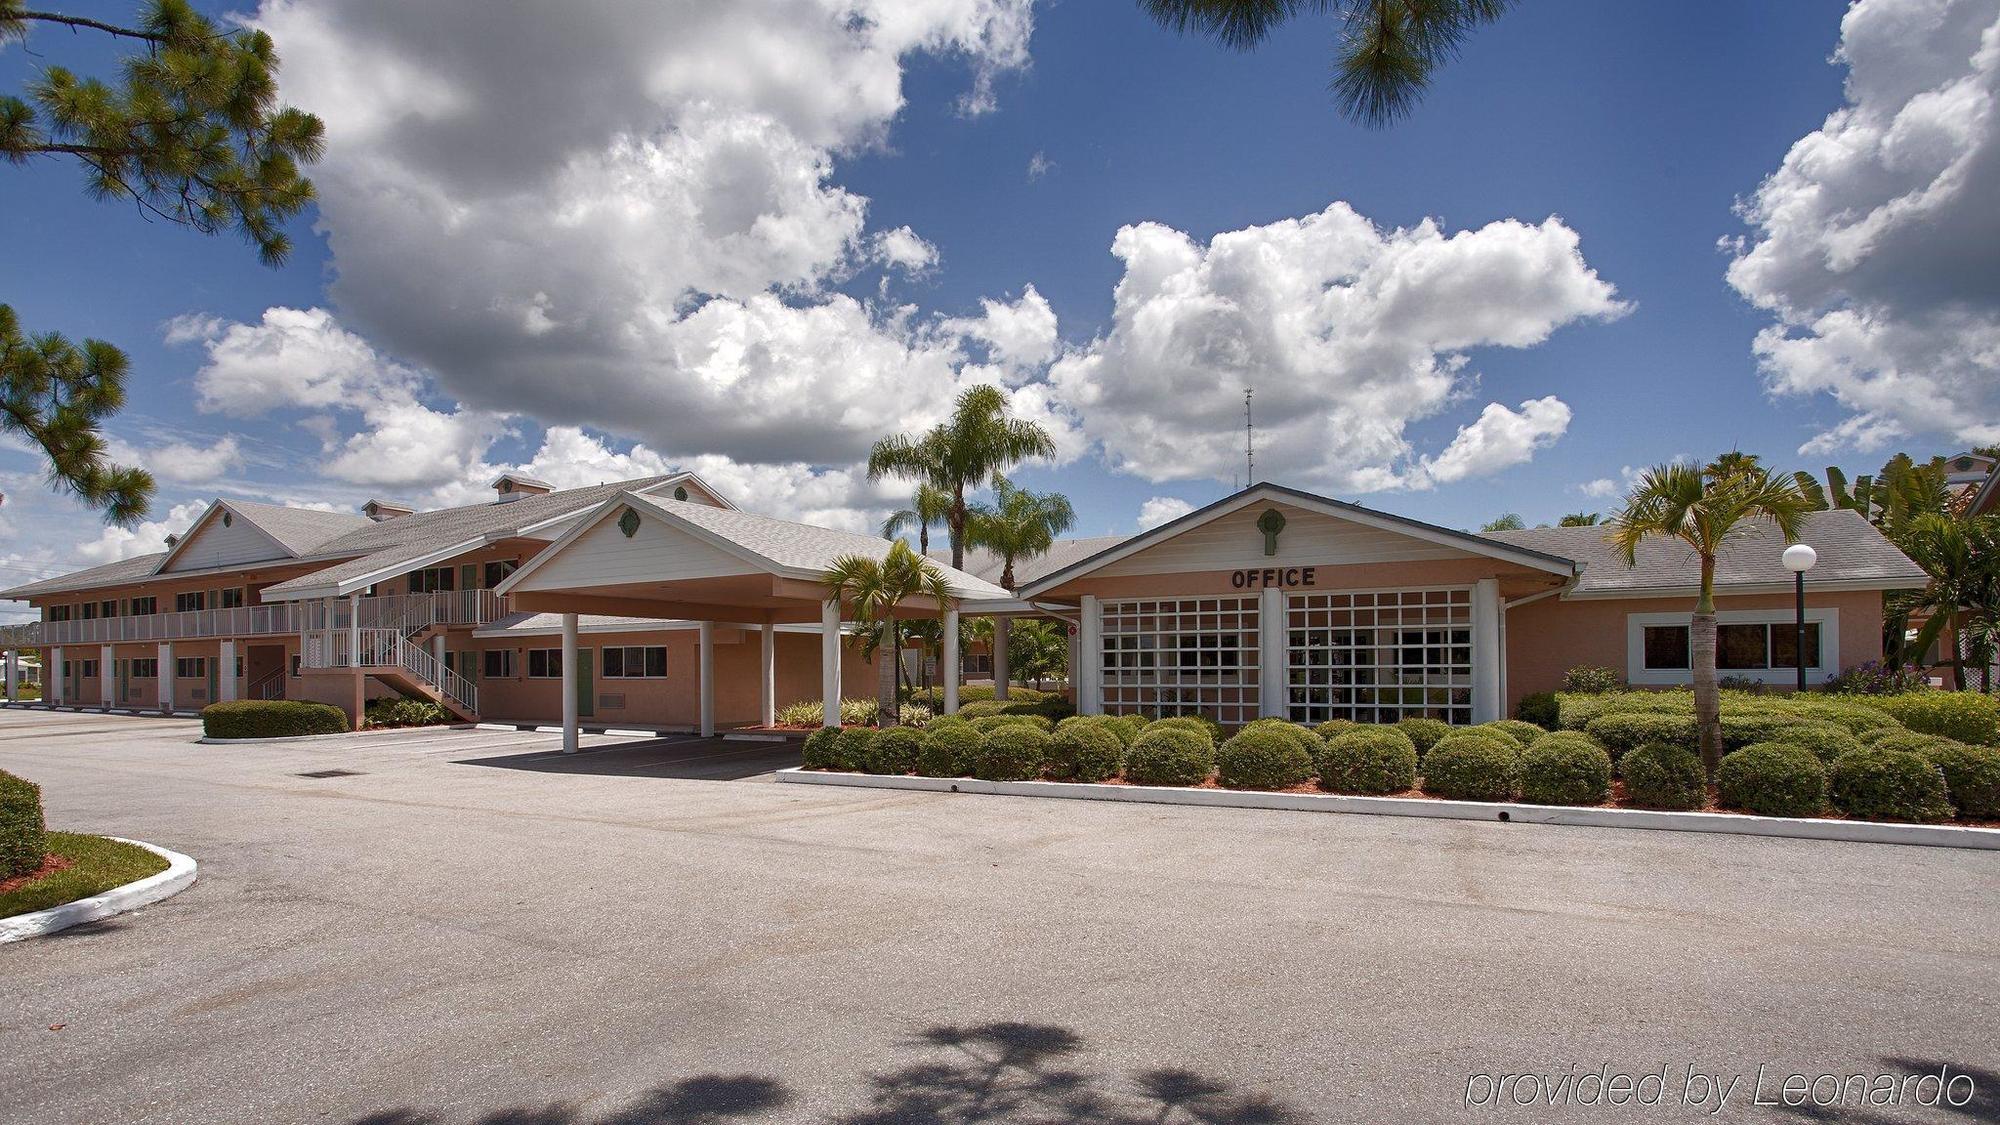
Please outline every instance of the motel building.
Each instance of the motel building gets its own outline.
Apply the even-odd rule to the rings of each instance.
[[[46,706],[189,713],[215,700],[287,698],[329,702],[357,718],[369,697],[406,695],[435,700],[460,719],[563,725],[569,749],[583,726],[714,732],[772,725],[776,708],[797,700],[875,697],[890,665],[870,666],[820,580],[841,555],[883,556],[886,540],[746,513],[691,473],[564,490],[508,473],[487,503],[423,512],[377,499],[353,515],[217,499],[168,549],[0,592],[39,610],[40,621],[0,629],[10,704],[23,653],[40,656]],[[1080,712],[1204,713],[1231,727],[1261,716],[1386,722],[1421,714],[1467,725],[1506,716],[1524,694],[1553,690],[1572,665],[1608,665],[1636,686],[1685,684],[1698,564],[1684,546],[1653,540],[1629,566],[1595,526],[1471,534],[1271,484],[1258,484],[1139,536],[1060,541],[1046,556],[1015,563],[1017,589],[999,588],[1000,560],[973,551],[963,572],[940,562],[953,596],[944,616],[1049,617],[1069,625],[1073,696]],[[1808,578],[1804,653],[1795,640],[1793,582],[1775,529],[1752,527],[1733,543],[1717,569],[1721,674],[1788,687],[1802,655],[1810,683],[1882,654],[1883,593],[1923,585],[1924,574],[1857,513],[1837,509],[1808,516],[1802,538],[1819,556]],[[945,710],[955,710],[963,666],[955,627],[944,629]],[[977,662],[1006,684],[1006,630]],[[937,615],[935,600],[902,608],[911,618]]]

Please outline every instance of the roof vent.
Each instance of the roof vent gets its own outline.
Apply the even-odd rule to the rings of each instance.
[[[547,482],[520,474],[511,472],[503,474],[491,484],[496,489],[498,502],[505,503],[517,500],[526,496],[547,494],[553,491],[553,486]]]
[[[415,510],[412,506],[399,502],[380,499],[371,499],[362,506],[362,513],[369,519],[380,522],[413,514]]]
[[[165,538],[165,546],[170,549],[174,547],[180,540],[181,536],[178,534],[170,533]]]

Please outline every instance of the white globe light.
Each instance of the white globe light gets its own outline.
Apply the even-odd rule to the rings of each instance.
[[[1817,558],[1816,551],[1807,544],[1795,544],[1785,550],[1782,557],[1784,566],[1789,570],[1796,573],[1802,573],[1809,570],[1816,564]]]

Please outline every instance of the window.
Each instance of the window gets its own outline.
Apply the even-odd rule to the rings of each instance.
[[[177,678],[192,679],[205,678],[207,671],[207,658],[201,657],[182,657],[176,659],[176,674]]]
[[[512,678],[515,674],[515,651],[510,649],[486,650],[483,655],[482,678],[496,679],[501,678]]]
[[[600,675],[606,678],[662,678],[666,676],[666,648],[662,646],[626,646],[603,648]]]
[[[1797,668],[1797,639],[1795,622],[1719,623],[1717,633],[1717,668],[1722,671],[1754,671]],[[1649,625],[1643,627],[1643,669],[1650,671],[1690,670],[1691,666],[1690,626],[1682,625]],[[1821,623],[1808,621],[1805,632],[1807,668],[1818,668],[1821,663]]]
[[[145,658],[134,658],[129,661],[128,676],[133,679],[156,679],[159,673],[158,660],[154,656]]]
[[[529,678],[560,678],[563,673],[561,648],[553,649],[532,649],[527,651],[527,674]]]
[[[199,611],[207,609],[207,596],[205,590],[175,594],[175,612]]]
[[[301,656],[294,654],[289,657],[289,676],[295,678],[301,676]]]
[[[93,620],[98,617],[98,613],[101,603],[93,602],[83,602],[80,607],[82,620]]]
[[[219,606],[225,609],[242,607],[245,603],[245,589],[240,588],[229,588],[219,591]]]
[[[1256,718],[1259,704],[1259,599],[1255,596],[1106,602],[1101,606],[1101,704],[1107,713],[1203,714],[1225,725],[1240,725]]]
[[[130,599],[130,614],[135,616],[146,615],[152,615],[157,613],[157,598],[153,596],[143,596]]]
[[[90,680],[98,678],[100,671],[99,661],[95,659],[85,659],[75,662],[65,662],[66,668],[74,663],[77,677],[83,680]]]
[[[425,568],[409,573],[409,592],[414,593],[445,592],[456,589],[456,568],[449,566]]]
[[[234,658],[233,678],[241,678],[244,676],[244,657],[239,655]]]
[[[1465,588],[1287,595],[1287,708],[1292,721],[1315,725],[1336,718],[1362,722],[1392,723],[1402,718],[1428,717],[1462,725],[1471,722],[1472,645],[1471,592]]]
[[[71,620],[72,606],[66,605],[53,605],[46,607],[46,620],[50,622],[66,622]]]
[[[484,566],[483,587],[489,589],[495,587],[515,571],[520,564],[518,559],[488,561]]]
[[[1690,628],[1686,626],[1644,626],[1643,631],[1643,667],[1650,670],[1690,669],[1691,665],[1690,644]]]
[[[108,599],[99,603],[99,616],[106,618],[113,618],[119,616],[118,610],[119,604],[116,599]]]

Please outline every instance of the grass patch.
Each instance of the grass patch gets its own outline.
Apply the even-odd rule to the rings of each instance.
[[[47,909],[102,893],[168,869],[169,861],[143,848],[99,836],[64,832],[48,832],[47,851],[70,861],[73,866],[0,894],[0,918]]]

